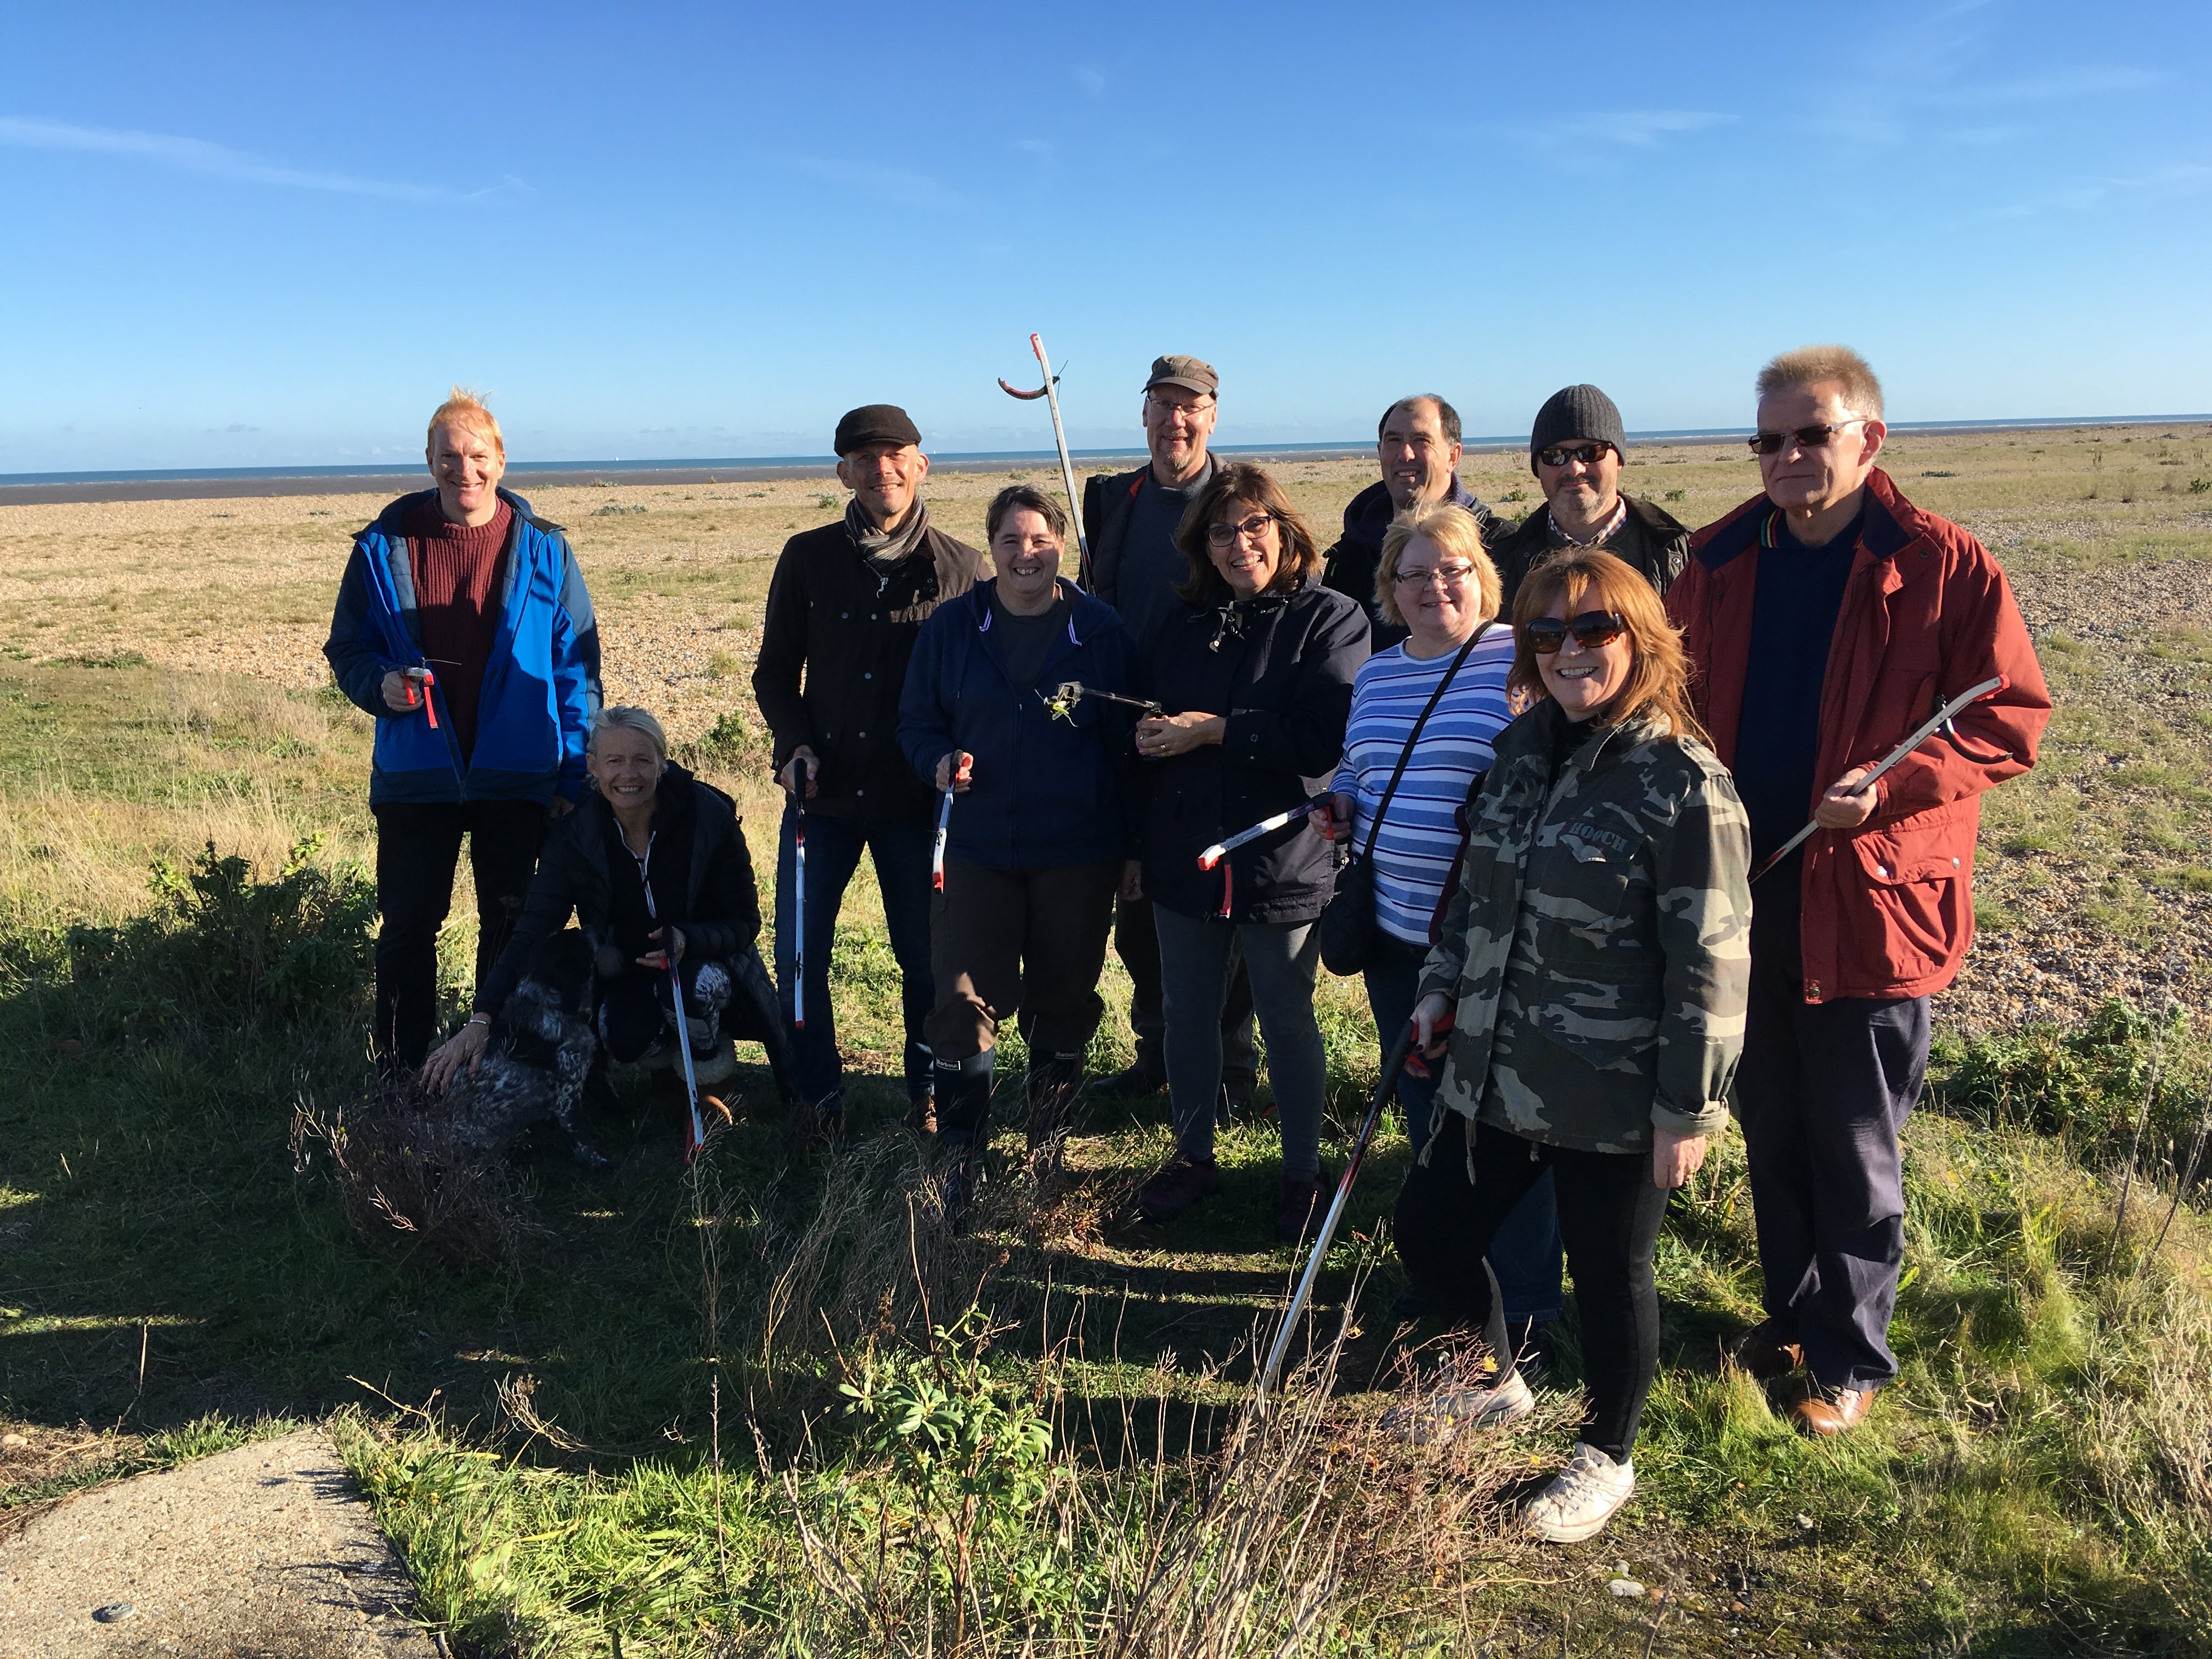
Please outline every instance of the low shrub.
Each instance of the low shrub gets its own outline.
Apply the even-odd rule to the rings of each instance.
[[[165,860],[154,865],[150,885],[155,902],[149,911],[113,927],[80,927],[68,930],[64,940],[69,971],[85,1015],[136,1033],[183,1028],[216,1036],[266,1020],[289,1022],[344,1012],[356,1006],[368,982],[376,904],[374,884],[358,866],[322,864],[319,836],[296,842],[276,878],[258,880],[246,859],[218,854],[211,841],[187,868]]]

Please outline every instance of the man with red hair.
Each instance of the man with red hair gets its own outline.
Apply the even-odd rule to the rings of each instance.
[[[500,487],[507,462],[499,423],[478,397],[456,387],[430,419],[425,453],[436,488],[398,498],[356,538],[325,651],[340,689],[377,720],[369,802],[377,824],[378,933],[374,1046],[385,1074],[414,1072],[426,1056],[437,1012],[436,939],[449,909],[462,837],[467,836],[478,913],[477,981],[483,983],[512,932],[534,868],[547,816],[568,811],[582,789],[586,733],[600,700],[599,647],[592,601],[562,529],[534,516],[527,501]]]
[[[1972,936],[1971,877],[1981,792],[2032,767],[2051,702],[2004,573],[1968,531],[1907,501],[1875,463],[1886,436],[1881,386],[1863,357],[1842,346],[1815,346],[1776,358],[1759,374],[1755,437],[1765,492],[1699,532],[1667,603],[1696,667],[1696,711],[1732,774],[1749,818],[1753,867],[1750,997],[1735,1103],[1745,1133],[1768,1316],[1738,1346],[1745,1368],[1763,1377],[1806,1373],[1791,1409],[1801,1430],[1824,1437],[1855,1429],[1898,1367],[1886,1340],[1901,1267],[1904,1206],[1899,1135],[1921,1089],[1929,1047],[1929,996],[1951,984]],[[1865,775],[1940,705],[1992,678],[1997,688],[1871,787]],[[1759,867],[1810,818],[1820,831],[1769,871]]]

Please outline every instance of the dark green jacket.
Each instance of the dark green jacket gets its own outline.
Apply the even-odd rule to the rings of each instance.
[[[1683,1136],[1714,1133],[1726,1125],[1728,1092],[1741,1051],[1749,965],[1748,822],[1727,772],[1704,744],[1675,735],[1656,713],[1594,734],[1554,769],[1553,754],[1565,717],[1548,696],[1499,735],[1489,777],[1472,805],[1463,875],[1424,972],[1420,993],[1445,992],[1457,1005],[1437,1104],[1530,1139],[1582,1150],[1627,1153],[1648,1151],[1654,1125]]]

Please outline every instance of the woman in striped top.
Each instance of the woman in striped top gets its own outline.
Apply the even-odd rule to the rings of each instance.
[[[1505,687],[1515,650],[1510,627],[1491,627],[1499,605],[1500,580],[1473,515],[1457,506],[1437,502],[1401,512],[1386,532],[1376,573],[1376,601],[1387,621],[1410,629],[1411,638],[1369,659],[1357,674],[1342,763],[1333,780],[1330,821],[1314,826],[1362,853],[1416,721],[1447,675],[1450,684],[1426,722],[1382,819],[1371,863],[1377,930],[1363,976],[1384,1047],[1411,1018],[1435,915],[1462,841],[1456,812],[1491,762],[1492,739],[1512,719]],[[1519,1345],[1527,1352],[1534,1327],[1559,1316],[1561,1248],[1548,1176],[1516,1208],[1489,1253]],[[1437,1079],[1416,1057],[1397,1086],[1412,1137],[1425,1138]],[[1528,1353],[1524,1373],[1540,1355]]]

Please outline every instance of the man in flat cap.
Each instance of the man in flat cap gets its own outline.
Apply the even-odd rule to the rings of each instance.
[[[1461,417],[1450,404],[1435,393],[1404,397],[1387,408],[1378,423],[1377,453],[1382,478],[1356,495],[1345,511],[1342,534],[1326,556],[1324,586],[1352,598],[1368,614],[1373,649],[1378,653],[1407,638],[1407,630],[1382,617],[1375,586],[1383,536],[1395,515],[1414,506],[1448,501],[1463,507],[1476,518],[1486,548],[1504,528],[1486,505],[1464,488],[1455,471],[1462,454]]]
[[[808,1105],[800,1133],[833,1137],[842,1130],[845,1095],[827,976],[837,913],[864,848],[872,857],[903,995],[905,1080],[919,1127],[933,1124],[932,1058],[921,1033],[934,1000],[930,960],[929,917],[933,794],[911,770],[897,743],[898,706],[920,623],[940,604],[967,592],[982,568],[980,551],[933,527],[918,489],[929,468],[918,430],[902,408],[879,404],[850,410],[836,427],[837,478],[854,493],[842,521],[800,533],[786,543],[771,583],[752,689],[774,738],[774,764],[787,799],[780,833],[775,907],[775,965],[787,1017],[793,1012],[794,961],[804,927],[805,1026],[793,1032],[793,1083]],[[808,877],[805,916],[796,914],[794,851],[803,801]]]
[[[1656,503],[1622,494],[1618,485],[1626,447],[1620,413],[1610,398],[1594,385],[1577,384],[1555,392],[1538,411],[1530,438],[1530,465],[1547,503],[1491,546],[1502,580],[1502,615],[1510,618],[1519,585],[1532,567],[1561,549],[1601,547],[1644,573],[1663,599],[1685,565],[1689,548],[1690,531]]]
[[[1128,630],[1140,665],[1160,629],[1188,608],[1172,590],[1188,576],[1188,562],[1176,544],[1176,532],[1188,504],[1211,478],[1217,462],[1207,449],[1216,423],[1218,378],[1215,368],[1194,356],[1173,353],[1154,360],[1143,393],[1142,421],[1150,454],[1149,464],[1127,471],[1092,476],[1085,483],[1082,510],[1085,532],[1091,549],[1095,593],[1118,612]],[[1092,1094],[1126,1098],[1153,1095],[1166,1088],[1161,981],[1157,935],[1148,899],[1117,900],[1115,946],[1133,981],[1131,1022],[1137,1040],[1134,1064],[1091,1085]],[[1240,957],[1234,958],[1223,1019],[1224,1093],[1232,1103],[1249,1099],[1256,1075],[1255,1029],[1249,981]]]

